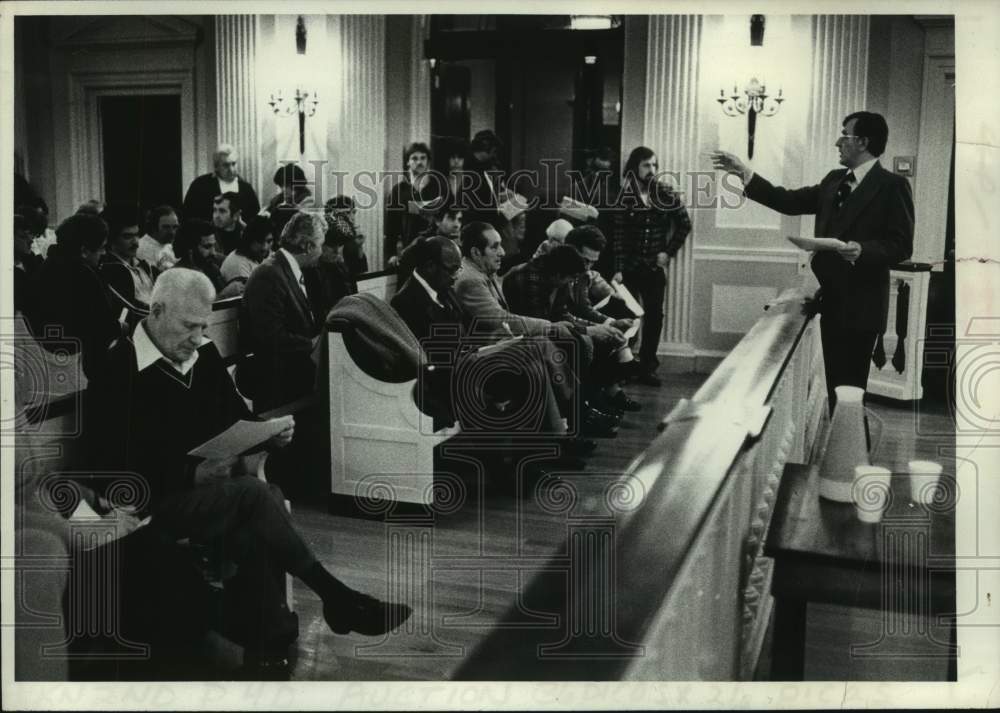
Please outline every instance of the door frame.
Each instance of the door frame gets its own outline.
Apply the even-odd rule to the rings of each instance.
[[[70,153],[72,165],[74,206],[92,198],[104,201],[104,174],[100,105],[99,98],[107,96],[175,95],[180,97],[181,143],[181,178],[180,195],[185,192],[184,177],[195,173],[194,79],[191,71],[167,71],[141,72],[72,72],[69,90],[70,100]]]

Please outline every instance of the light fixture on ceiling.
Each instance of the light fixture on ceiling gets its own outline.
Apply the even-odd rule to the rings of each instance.
[[[586,65],[593,65],[597,63],[597,57],[593,55],[588,55],[583,58]]]
[[[570,21],[570,29],[575,30],[603,30],[612,29],[614,25],[614,18],[610,15],[572,15]]]

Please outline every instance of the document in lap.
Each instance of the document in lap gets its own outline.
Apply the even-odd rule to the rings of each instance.
[[[223,432],[190,451],[187,455],[205,458],[227,458],[240,455],[265,442],[285,430],[290,424],[290,416],[263,421],[239,420]]]
[[[519,335],[510,338],[504,339],[496,343],[483,346],[477,349],[477,353],[484,354],[507,348],[517,343],[523,339],[523,335]]]
[[[623,284],[613,282],[613,286],[616,291],[616,295],[624,301],[628,309],[632,312],[635,317],[643,317],[644,311],[632,294]]]

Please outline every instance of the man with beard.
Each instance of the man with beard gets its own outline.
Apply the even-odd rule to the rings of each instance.
[[[632,151],[624,167],[622,191],[617,204],[612,209],[614,282],[625,284],[631,292],[643,301],[644,314],[639,355],[640,369],[637,381],[649,385],[658,386],[662,383],[655,373],[659,365],[657,354],[662,328],[667,266],[671,257],[678,252],[691,230],[691,220],[678,195],[667,185],[657,179],[657,161],[655,152],[641,145]]]
[[[428,173],[431,155],[429,147],[420,141],[409,145],[404,152],[404,164],[408,173],[403,180],[391,188],[386,198],[386,210],[384,222],[384,254],[387,265],[391,267],[396,265],[402,252],[427,226],[427,221],[420,209],[423,204],[437,197],[442,192],[443,186],[437,185],[442,181],[434,181]],[[434,174],[440,179],[440,174]]]
[[[131,310],[144,312],[148,309],[154,282],[154,272],[152,267],[145,261],[137,257],[140,231],[136,211],[126,206],[110,205],[105,209],[103,216],[109,227],[108,251],[101,259],[101,275],[115,296],[124,302]]]

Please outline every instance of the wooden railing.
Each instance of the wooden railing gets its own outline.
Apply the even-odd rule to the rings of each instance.
[[[468,680],[747,680],[752,676],[768,621],[770,565],[760,551],[785,462],[810,460],[826,421],[826,398],[817,322],[809,318],[805,294],[789,290],[765,313],[692,398],[679,404],[664,420],[664,430],[609,489],[603,502],[581,500],[567,522],[567,545],[531,580],[518,604],[464,662],[455,677]],[[555,616],[551,627],[524,628],[517,626],[526,611]]]

